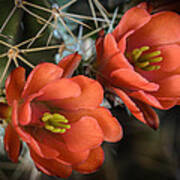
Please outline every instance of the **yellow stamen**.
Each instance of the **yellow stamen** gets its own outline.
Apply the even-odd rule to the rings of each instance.
[[[158,63],[162,61],[163,59],[163,57],[156,57],[159,56],[161,53],[162,52],[158,50],[153,52],[148,53],[144,53],[150,49],[150,47],[148,46],[142,46],[144,47],[134,49],[131,53],[127,53],[127,57],[131,59],[132,61],[133,59],[133,64],[137,67],[142,69],[143,70],[147,71],[151,71],[160,69],[160,66],[158,65],[151,64],[153,65],[150,64],[152,63]]]
[[[56,128],[57,129],[53,129],[52,132],[55,133],[65,133],[66,131],[66,129],[62,129]]]
[[[68,120],[62,115],[55,113],[54,115],[53,113],[54,121],[61,122],[68,123]]]
[[[136,50],[138,51],[134,51],[133,56],[134,61],[136,62],[138,60],[142,53],[142,51]]]
[[[44,113],[43,118],[42,116],[42,121],[45,123],[44,128],[54,133],[65,133],[67,129],[70,129],[71,128],[70,124],[66,124],[68,123],[68,121],[63,115],[56,113],[52,114],[48,113]]]
[[[46,129],[51,131],[55,129],[54,128],[52,125],[46,124],[45,127]]]
[[[155,63],[160,62],[164,59],[162,57],[159,57],[155,58],[149,60],[150,63]]]
[[[139,49],[142,51],[146,51],[150,49],[150,47],[148,46],[144,46]]]
[[[133,50],[132,53],[134,55],[138,53],[139,51],[139,49],[137,48]]]
[[[160,66],[149,66],[142,69],[146,71],[151,71],[160,69]]]
[[[136,66],[140,68],[142,68],[147,67],[150,63],[147,61],[139,63],[135,63]]]
[[[144,46],[138,49],[139,48],[137,48],[132,51],[132,54],[134,62],[135,62],[139,59],[143,52],[149,50],[150,48],[148,46]]]
[[[161,54],[161,51],[154,51],[154,52],[147,54],[146,54],[142,56],[141,56],[140,60],[143,60],[141,61],[146,60],[153,57],[157,56]]]
[[[43,115],[42,120],[43,122],[47,122],[50,118],[54,117],[52,115],[48,113],[44,113],[44,117]]]

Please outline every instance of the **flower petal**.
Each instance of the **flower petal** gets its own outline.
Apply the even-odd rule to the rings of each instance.
[[[80,151],[75,152],[69,151],[66,145],[64,144],[60,146],[59,145],[58,153],[59,151],[59,155],[56,159],[58,162],[60,158],[60,162],[63,161],[64,161],[72,165],[75,165],[83,162],[87,160],[90,152],[89,150],[83,151],[80,152]]]
[[[103,56],[106,57],[107,60],[114,56],[115,55],[120,52],[120,51],[117,46],[117,43],[114,37],[111,33],[110,33],[106,35],[104,39],[104,43]]]
[[[29,124],[30,122],[31,124],[32,119],[32,115],[31,102],[34,98],[38,97],[43,93],[39,92],[34,94],[33,94],[27,98],[25,102],[20,105],[19,104],[18,117],[18,123],[24,126]]]
[[[145,104],[144,103],[134,99],[132,100],[126,93],[121,90],[117,88],[110,87],[112,92],[113,90],[121,99],[130,111],[137,119],[146,124],[155,129],[157,129],[159,124],[159,119],[156,113],[155,112],[149,105]]]
[[[67,79],[63,78],[62,79],[56,80],[48,84],[39,91],[42,95],[35,100],[42,101],[59,100],[66,98],[72,98],[77,97],[81,94],[81,90],[78,84],[71,80],[72,79]]]
[[[34,151],[40,156],[43,158],[51,159],[52,158],[56,159],[59,162],[67,165],[71,164],[75,164],[86,160],[88,156],[89,152],[88,150],[86,151],[80,152],[80,154],[79,154],[75,152],[70,152],[64,144],[60,134],[54,134],[46,130],[41,127],[26,127],[26,129],[25,130],[19,126],[18,127],[17,116],[17,109],[13,108],[13,123],[19,135],[28,145]]]
[[[41,151],[41,150],[38,144],[35,140],[28,132],[23,129],[23,127],[19,126],[18,117],[18,103],[15,99],[13,102],[12,118],[12,122],[13,126],[21,139],[25,142],[31,144],[31,145],[36,152],[37,153],[43,157],[44,157],[44,154],[43,153],[45,152]]]
[[[71,127],[66,133],[62,134],[62,136],[69,150],[73,152],[79,151],[83,151],[94,148],[101,144],[103,140],[103,133],[99,125],[96,120],[96,119],[93,118],[88,116],[85,116],[80,119],[80,120],[76,122],[71,124]]]
[[[67,147],[64,143],[60,133],[58,134],[53,133],[41,128],[33,129],[35,128],[28,128],[27,130],[36,141],[41,149],[44,155],[47,159],[51,159],[51,158],[55,159],[59,162],[66,165],[74,164],[79,163],[84,161],[88,158],[89,152],[89,150],[79,152],[73,152],[69,151]],[[33,147],[30,148],[34,149]]]
[[[151,17],[149,13],[143,8],[139,7],[136,6],[128,10],[123,16],[121,20],[113,32],[114,33],[112,33],[115,38],[117,42],[121,39],[123,35],[129,31],[134,30],[136,30],[143,26],[150,21]]]
[[[169,109],[175,106],[175,105],[179,105],[176,103],[179,101],[175,100],[159,100],[159,101],[163,107],[163,109],[166,109],[164,110]]]
[[[180,35],[179,31],[180,27],[180,17],[178,14],[168,11],[170,12],[162,12],[152,15],[152,19],[146,24],[141,28],[139,29],[129,37],[128,42],[129,49],[130,51],[134,49],[135,48],[145,46],[157,46],[165,44],[169,44],[176,43],[180,42]],[[134,21],[134,17],[132,15],[132,17]]]
[[[129,93],[127,93],[129,96],[133,98],[143,102],[150,105],[151,106],[153,106],[160,109],[164,109],[162,105],[160,103],[157,98],[152,95],[140,90],[141,91],[136,91]]]
[[[176,44],[173,44],[169,45],[164,45],[157,47],[151,49],[151,52],[156,51],[161,51],[161,53],[160,57],[164,58],[163,59],[162,61],[157,64],[160,66],[160,69],[155,71],[145,71],[138,68],[135,70],[144,77],[150,81],[156,82],[158,84],[159,81],[175,74],[179,74],[180,72],[180,63],[177,58],[180,51],[180,46]]]
[[[99,69],[103,69],[105,65],[107,67],[106,70],[110,70],[108,69],[110,68],[111,71],[115,69],[122,68],[128,68],[132,69],[132,67],[126,59],[123,54],[120,50],[117,43],[112,35],[113,34],[108,34],[105,36],[104,43],[104,49],[103,58],[103,62],[100,64]],[[114,68],[109,67],[109,64],[110,65],[114,67]]]
[[[148,105],[136,100],[135,101],[135,102],[140,109],[141,111],[144,115],[147,126],[148,125],[152,128],[156,130],[159,126],[159,118],[155,111]]]
[[[46,158],[53,158],[57,160],[57,161],[66,165],[75,164],[85,161],[88,157],[89,153],[89,150],[78,152],[80,151],[76,152],[69,151],[67,147],[64,143],[62,137],[61,139],[61,134],[54,134],[45,130],[43,130],[39,128],[40,129],[35,130],[31,129],[28,129],[28,131],[31,135],[36,140],[44,154]],[[33,150],[33,147],[32,148]]]
[[[149,82],[139,74],[132,70],[128,69],[118,69],[120,70],[113,71],[111,74],[113,85],[117,87],[117,86],[130,89],[133,90],[138,90],[153,91],[157,91],[159,87],[158,84],[152,83],[154,82]]]
[[[117,46],[117,44],[112,34],[109,34],[105,36],[104,40],[100,40],[103,41],[104,43],[104,47],[102,47],[102,42],[99,44],[97,43],[96,47],[97,51],[97,70],[98,68],[97,78],[102,84],[106,84],[106,83],[111,81],[110,75],[112,71],[116,70],[120,68],[128,68],[133,69],[133,68],[124,56],[124,54],[120,52],[120,50]],[[100,38],[102,39],[101,36]],[[100,52],[101,51],[103,52]]]
[[[146,124],[155,129],[157,129],[159,125],[159,119],[156,113],[155,112],[149,105],[145,104],[144,103],[134,99],[132,100],[126,93],[119,89],[111,87],[111,91],[112,90],[119,96],[130,111],[136,118],[145,124]]]
[[[92,117],[97,120],[97,121],[103,132],[104,136],[104,140],[111,142],[115,142],[120,140],[122,138],[123,132],[121,125],[119,123],[116,118],[113,117],[109,110],[103,107],[98,107],[100,108],[92,109],[94,110],[86,109],[74,111],[62,111],[61,109],[60,113],[62,114],[72,123],[77,121],[83,117],[86,116]]]
[[[8,125],[5,131],[4,142],[5,149],[7,152],[9,157],[12,161],[16,163],[17,161],[18,163],[18,159],[20,152],[21,143],[18,135],[14,129],[11,124],[8,124]]]
[[[73,166],[73,169],[83,174],[86,174],[94,172],[98,170],[102,165],[104,161],[104,153],[102,148],[101,147],[97,147],[97,148],[91,150],[91,152],[88,159],[83,163],[76,166]]]
[[[61,101],[57,100],[51,101],[51,104],[62,109],[75,110],[80,109],[93,108],[91,109],[98,107],[101,103],[103,99],[103,90],[101,86],[98,82],[94,80],[81,75],[69,79],[71,80],[79,85],[81,89],[81,93],[82,92],[79,97],[62,99]]]
[[[174,45],[167,45],[159,47],[159,48],[157,49],[161,51],[161,55],[163,58],[163,60],[161,64],[159,65],[161,66],[160,70],[166,72],[170,72],[174,71],[178,68],[180,68],[180,62],[178,58],[177,58],[179,55],[180,49],[180,45],[172,44]]]
[[[28,77],[27,81],[25,85],[24,90],[22,94],[22,97],[25,98],[30,95],[37,92],[43,87],[54,80],[58,79],[62,76],[63,72],[63,69],[62,69],[56,65],[51,63],[43,63],[41,64],[36,66],[33,70]]]
[[[58,150],[61,145],[63,145],[63,141],[61,137],[61,134],[54,134],[51,132],[43,128],[41,128],[35,127],[37,128],[32,127],[28,127],[27,129],[26,127],[26,133],[28,133],[36,142],[39,148],[42,152],[43,156],[38,152],[36,150],[31,144],[31,141],[29,144],[32,149],[38,154],[42,157],[46,157],[48,159],[54,158],[52,159],[54,159],[58,157],[59,155],[59,150]],[[64,161],[61,162],[65,163]]]
[[[136,118],[145,124],[146,124],[155,129],[158,127],[159,121],[157,114],[156,114],[150,106],[143,103],[137,100],[131,99],[126,93],[119,89],[115,88],[111,88],[111,90],[112,90],[119,96],[130,111]]]
[[[159,89],[157,92],[153,92],[152,95],[160,97],[179,97],[180,93],[180,85],[179,87],[180,81],[180,75],[174,75],[172,76],[171,76],[158,82],[160,88]]]
[[[35,163],[36,167],[46,174],[52,176],[57,176],[62,178],[66,178],[70,176],[72,172],[72,168],[70,166],[66,166],[66,165],[60,163],[53,159],[46,159],[39,156],[31,149],[30,152],[32,158]]]
[[[21,98],[21,94],[23,90],[25,82],[25,69],[21,67],[19,67],[17,68],[11,72],[11,73],[8,77],[5,84],[6,90],[6,97],[9,105],[12,105],[14,99],[15,100],[19,100]]]
[[[99,35],[97,39],[96,40],[95,44],[96,48],[97,60],[97,62],[99,65],[102,59],[103,51],[103,45],[105,34],[104,30],[102,30],[97,34]]]
[[[106,109],[102,107],[95,110],[94,109],[94,114],[92,111],[92,117],[96,118],[96,119],[100,126],[103,132],[104,136],[104,140],[110,142],[115,142],[120,141],[123,135],[123,131],[121,126],[117,120],[117,119],[112,116],[109,110]]]
[[[49,109],[45,104],[41,103],[33,103],[29,104],[29,105],[31,109],[32,114],[31,116],[31,120],[29,124],[27,125],[32,125],[40,127],[43,127],[44,126],[44,122],[40,119],[43,117],[44,113],[49,112],[51,111]]]
[[[58,66],[62,68],[64,71],[62,77],[68,77],[68,78],[72,76],[73,72],[75,71],[78,66],[80,62],[82,57],[77,53],[75,53],[70,55],[69,55],[63,58],[58,64]]]
[[[100,71],[96,74],[101,78],[102,78],[107,82],[111,82],[111,73],[114,71],[121,69],[125,69],[130,68],[128,69],[133,70],[133,67],[128,63],[126,59],[122,53],[119,53],[117,54],[110,59],[104,64],[99,65],[98,71]]]
[[[139,120],[144,123],[146,123],[146,119],[145,121],[144,116],[143,114],[131,98],[123,91],[119,88],[109,87],[110,91],[114,92],[116,95],[120,97],[120,98],[124,103],[132,114]]]
[[[179,74],[180,72],[180,63],[177,58],[180,50],[180,46],[177,44],[171,44],[169,45],[163,45],[156,47],[152,47],[150,52],[159,51],[161,51],[161,53],[159,57],[162,57],[163,59],[162,61],[157,64],[158,66],[159,64],[160,68],[159,70],[151,71],[145,71],[139,68],[136,68],[136,71],[144,77],[150,81],[156,82],[158,85],[158,82],[175,74]]]
[[[151,106],[156,107],[154,108],[165,109],[163,110],[171,108],[177,104],[178,99],[171,97],[173,98],[160,97],[156,97],[152,95],[142,91],[135,91],[137,92],[128,93],[129,96],[134,98],[135,99],[136,99],[150,105]]]
[[[152,12],[153,8],[153,6],[149,3],[145,2],[143,2],[139,4],[138,3],[137,7],[142,8],[143,8],[149,12],[150,14]]]
[[[120,39],[118,43],[118,47],[122,53],[125,53],[127,42],[127,38],[133,33],[135,32],[132,30],[130,31],[129,31],[123,35],[121,39]]]

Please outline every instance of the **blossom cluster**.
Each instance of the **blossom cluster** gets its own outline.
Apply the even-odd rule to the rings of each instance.
[[[180,50],[180,16],[173,12],[161,12],[151,15],[150,11],[145,3],[139,5],[130,9],[126,12],[113,32],[106,34],[102,30],[96,41],[96,49],[97,55],[96,62],[96,80],[82,75],[72,76],[74,71],[78,66],[81,60],[81,56],[77,53],[72,54],[62,59],[57,65],[52,63],[43,63],[36,66],[26,79],[26,73],[24,67],[19,67],[12,71],[5,83],[7,104],[0,103],[0,117],[5,119],[8,124],[5,131],[4,144],[9,157],[13,162],[17,162],[20,154],[21,144],[23,140],[28,145],[31,157],[38,169],[47,174],[62,177],[64,178],[70,176],[73,169],[84,174],[94,172],[103,164],[104,158],[104,153],[101,146],[104,141],[111,142],[118,142],[123,137],[123,131],[121,126],[117,119],[113,116],[109,110],[101,105],[104,97],[104,91],[108,91],[120,98],[134,116],[142,122],[155,129],[159,127],[159,120],[158,116],[152,107],[160,109],[168,109],[180,103],[180,70],[178,57]]]

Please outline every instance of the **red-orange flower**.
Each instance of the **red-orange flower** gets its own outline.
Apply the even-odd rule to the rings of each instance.
[[[97,75],[100,82],[110,90],[117,94],[124,102],[131,112],[136,118],[154,128],[157,128],[159,123],[158,117],[154,111],[150,106],[161,109],[168,109],[179,103],[180,95],[180,63],[179,59],[180,51],[180,16],[173,12],[160,12],[152,15],[147,11],[145,2],[132,8],[126,12],[113,32],[108,34],[104,38],[103,34],[98,38],[96,43],[97,55],[97,67],[98,73]]]
[[[100,84],[96,81],[81,75],[70,78],[66,78],[72,74],[74,69],[82,58],[76,53],[66,57],[57,65],[50,63],[43,63],[35,67],[26,80],[25,79],[25,69],[21,67],[16,68],[10,75],[6,82],[6,91],[8,104],[12,107],[12,119],[7,128],[6,129],[4,141],[6,150],[10,158],[15,162],[17,162],[20,149],[20,139],[27,143],[32,158],[35,164],[40,170],[49,175],[53,175],[63,177],[68,177],[71,173],[73,169],[83,173],[90,173],[95,171],[102,165],[104,158],[104,154],[100,145],[103,141],[116,142],[122,138],[122,130],[120,125],[117,121],[106,108],[100,107],[103,97],[103,90]]]

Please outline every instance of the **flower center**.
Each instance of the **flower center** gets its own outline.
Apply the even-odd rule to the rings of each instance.
[[[159,51],[159,50],[148,53],[143,53],[149,50],[151,48],[148,46],[142,46],[144,47],[134,49],[132,52],[127,54],[127,57],[131,59],[132,60],[134,65],[139,68],[146,71],[151,71],[160,69],[160,66],[159,65],[155,65],[155,63],[158,63],[162,61],[163,59],[163,57],[160,57],[161,51]]]
[[[44,113],[42,119],[42,121],[46,124],[44,125],[45,129],[46,129],[54,133],[65,133],[67,129],[70,129],[71,128],[70,124],[66,124],[68,123],[68,121],[63,115],[56,113],[52,114],[48,113]]]

